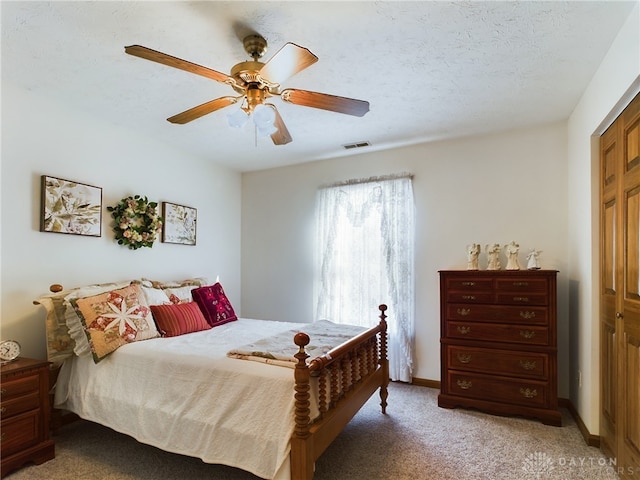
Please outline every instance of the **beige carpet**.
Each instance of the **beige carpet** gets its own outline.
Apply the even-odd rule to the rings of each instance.
[[[473,480],[480,479],[494,480],[583,479],[587,480],[618,479],[615,469],[599,450],[586,445],[575,424],[567,412],[563,411],[563,427],[546,426],[534,420],[498,417],[467,410],[448,410],[437,407],[437,390],[421,387],[395,383],[390,386],[388,416],[380,413],[378,396],[372,397],[337,439],[317,462],[315,480],[384,480],[395,479]],[[7,480],[181,480],[185,479],[230,480],[257,480],[255,476],[230,467],[205,464],[198,459],[167,453],[95,424],[79,421],[64,427],[55,438],[57,458],[40,466],[30,465],[9,475]]]

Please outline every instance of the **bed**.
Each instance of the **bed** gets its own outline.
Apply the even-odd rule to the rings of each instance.
[[[294,323],[238,318],[206,330],[168,337],[151,338],[122,345],[97,363],[91,355],[70,355],[61,360],[55,353],[50,354],[55,382],[54,408],[106,426],[163,450],[200,458],[206,463],[223,464],[243,469],[262,478],[281,480],[312,480],[315,462],[369,398],[378,390],[382,412],[386,414],[388,378],[386,305],[379,305],[379,324],[371,328],[333,326],[319,323]],[[61,286],[51,286],[53,294],[38,300],[47,310],[47,345],[55,340],[59,348],[64,342],[65,326],[53,317],[66,307],[60,300],[66,295]],[[279,346],[272,351],[287,350],[281,345],[285,338],[290,339],[290,356],[273,355],[264,342],[276,342]]]

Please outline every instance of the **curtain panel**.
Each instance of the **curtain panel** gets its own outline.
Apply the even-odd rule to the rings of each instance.
[[[316,251],[316,265],[319,270],[315,283],[316,320],[326,319],[339,323],[356,324],[368,327],[378,324],[374,306],[384,302],[389,308],[389,349],[390,375],[392,380],[411,382],[413,366],[413,348],[415,335],[414,314],[414,204],[411,175],[407,174],[358,180],[321,187],[317,192],[316,213],[317,240]]]

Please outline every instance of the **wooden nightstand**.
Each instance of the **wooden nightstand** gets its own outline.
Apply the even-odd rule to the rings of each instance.
[[[21,357],[14,361],[1,366],[0,392],[1,396],[0,411],[1,417],[0,436],[1,434],[0,449],[1,459],[0,476],[4,477],[13,470],[30,461],[39,464],[55,458],[54,442],[49,438],[49,398],[48,394],[49,382],[49,362]]]

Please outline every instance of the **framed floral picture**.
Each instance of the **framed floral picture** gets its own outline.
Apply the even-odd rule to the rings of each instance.
[[[54,177],[42,174],[41,181],[41,204],[40,231],[101,237],[102,188]]]
[[[196,237],[197,209],[168,202],[162,202],[164,225],[163,223],[162,242],[189,245],[196,245]]]

